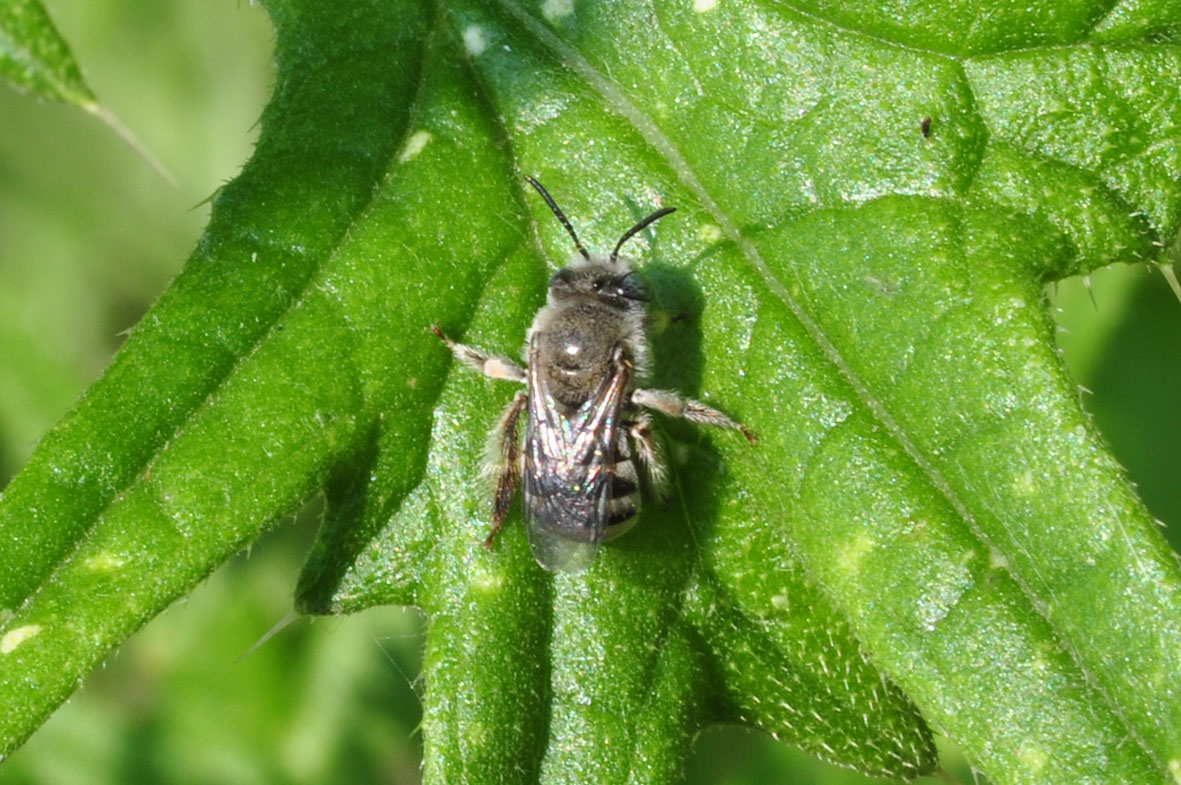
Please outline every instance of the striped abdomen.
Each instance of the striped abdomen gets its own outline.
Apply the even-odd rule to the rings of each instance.
[[[607,524],[604,530],[604,541],[612,539],[626,532],[635,524],[640,504],[640,492],[634,453],[630,441],[630,423],[621,423],[622,426],[616,434],[616,446],[610,497],[608,504]]]

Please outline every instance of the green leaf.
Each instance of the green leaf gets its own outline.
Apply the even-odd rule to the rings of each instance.
[[[69,48],[38,0],[0,0],[0,75],[18,90],[30,92],[36,96],[72,104],[99,118],[166,180],[176,186],[174,178],[154,155],[114,113],[100,103],[84,80]]]
[[[279,75],[254,159],[217,197],[210,229],[182,275],[142,322],[101,381],[48,437],[0,499],[0,659],[0,749],[11,750],[119,641],[321,487],[329,510],[299,588],[299,604],[313,612],[347,612],[381,602],[416,603],[428,615],[424,725],[428,781],[673,781],[696,730],[710,721],[743,721],[863,772],[910,778],[934,765],[927,722],[956,741],[994,783],[1156,782],[1181,777],[1181,571],[1083,410],[1054,350],[1041,285],[1112,261],[1157,261],[1179,224],[1181,48],[1168,39],[1171,4],[1037,10],[952,5],[926,17],[889,6],[563,3],[453,2],[442,9],[275,1]],[[589,248],[603,249],[659,202],[680,208],[630,246],[656,294],[656,313],[690,315],[654,330],[655,384],[701,398],[750,424],[760,443],[667,422],[675,492],[668,510],[651,504],[636,531],[607,546],[586,576],[549,576],[534,565],[516,516],[491,553],[479,547],[488,526],[488,500],[477,478],[484,435],[514,390],[451,367],[429,324],[499,353],[516,356],[552,266],[534,248],[532,220],[551,261],[569,256],[569,237],[520,182],[522,170],[546,182]]]
[[[315,489],[333,454],[343,452],[356,416],[348,410],[361,381],[338,374],[307,380],[314,355],[335,364],[331,351],[350,338],[346,330],[325,345],[329,322],[309,333],[290,329],[278,319],[308,313],[302,293],[315,290],[310,282],[371,195],[397,142],[389,130],[406,123],[416,84],[424,23],[405,13],[367,20],[362,35],[340,14],[280,6],[272,11],[280,31],[319,30],[325,37],[312,46],[305,35],[281,36],[276,57],[285,74],[265,115],[257,153],[237,180],[216,195],[210,229],[185,271],[135,330],[106,374],[43,443],[0,500],[5,569],[0,572],[0,607],[9,609],[7,653],[2,749],[9,749],[76,686],[77,678],[121,640]],[[276,444],[256,441],[257,428],[272,429]],[[256,473],[242,473],[238,461],[255,462]],[[339,67],[318,69],[328,55]],[[302,410],[286,396],[301,392]]]
[[[85,82],[68,46],[50,19],[45,9],[38,0],[1,0],[0,5],[0,75],[18,90],[27,91],[39,96],[85,107],[94,107],[98,101]]]

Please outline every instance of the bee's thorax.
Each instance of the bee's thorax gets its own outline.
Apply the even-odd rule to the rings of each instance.
[[[552,296],[546,306],[539,311],[526,338],[531,343],[536,339],[540,369],[547,380],[547,387],[557,402],[567,407],[576,408],[593,395],[603,379],[611,375],[614,354],[619,347],[622,358],[640,372],[646,366],[647,350],[643,329],[643,303],[636,302],[633,307],[621,307],[590,294],[569,293],[557,300]]]

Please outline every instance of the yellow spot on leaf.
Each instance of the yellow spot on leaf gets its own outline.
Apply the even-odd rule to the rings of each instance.
[[[87,558],[84,563],[87,569],[97,572],[112,572],[124,566],[125,560],[111,553],[103,551]]]
[[[479,569],[477,568],[474,572],[469,585],[472,590],[485,594],[492,594],[499,593],[503,588],[504,583],[502,577],[499,573],[492,570]]]
[[[1049,761],[1049,753],[1045,750],[1039,747],[1025,746],[1018,751],[1018,758],[1028,769],[1033,774],[1039,774]]]
[[[546,0],[541,7],[541,11],[544,17],[551,22],[559,18],[570,15],[573,11],[573,4],[572,0]]]
[[[1015,478],[1014,487],[1014,491],[1021,496],[1032,496],[1036,494],[1037,488],[1033,476],[1032,471],[1027,470]]]
[[[723,234],[721,228],[711,223],[707,223],[700,226],[697,232],[698,238],[707,244],[712,245],[722,239]]]
[[[400,163],[404,163],[413,159],[420,153],[433,138],[431,134],[424,130],[419,130],[410,136],[402,150],[398,159]]]
[[[850,574],[856,574],[860,572],[860,563],[863,558],[874,546],[873,538],[867,532],[861,532],[843,548],[838,558],[838,564],[844,571]]]
[[[36,636],[41,630],[41,625],[32,624],[15,628],[8,631],[0,640],[0,654],[9,654],[17,648],[24,642]]]

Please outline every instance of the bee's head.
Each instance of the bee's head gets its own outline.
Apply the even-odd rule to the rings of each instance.
[[[549,291],[550,298],[555,301],[581,296],[591,296],[622,309],[627,310],[638,307],[651,298],[643,282],[627,260],[583,259],[576,257],[570,265],[559,270],[550,280]]]
[[[555,273],[550,283],[550,296],[558,300],[577,295],[592,295],[616,306],[628,308],[651,299],[642,282],[632,270],[630,261],[619,257],[619,252],[626,241],[658,219],[676,211],[673,207],[663,208],[649,215],[625,232],[609,256],[594,258],[581,243],[569,221],[541,184],[528,174],[524,178],[543,198],[572,238],[581,258],[575,257],[571,264]]]

